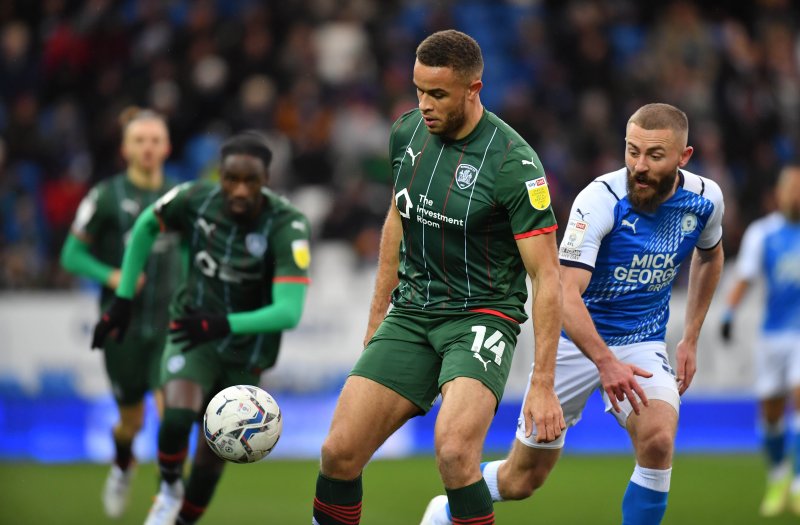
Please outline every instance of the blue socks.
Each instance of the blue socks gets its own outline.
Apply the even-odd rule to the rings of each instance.
[[[671,473],[671,468],[666,470],[652,469],[641,467],[637,464],[624,496],[622,505],[623,525],[656,525],[660,524],[666,510]]]

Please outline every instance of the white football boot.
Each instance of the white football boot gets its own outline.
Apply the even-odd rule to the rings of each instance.
[[[127,508],[132,480],[135,468],[131,465],[126,471],[121,470],[115,463],[111,468],[105,482],[102,494],[102,499],[104,510],[107,516],[115,519],[121,517]]]
[[[174,525],[182,505],[184,490],[182,480],[178,480],[172,484],[161,481],[161,488],[152,505],[144,525]]]
[[[421,520],[420,525],[451,525],[452,523],[448,515],[447,509],[448,499],[446,495],[438,495],[430,501]]]

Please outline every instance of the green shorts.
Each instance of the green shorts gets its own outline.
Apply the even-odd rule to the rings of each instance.
[[[241,384],[258,385],[262,369],[224,359],[224,355],[217,351],[219,341],[213,341],[199,346],[185,353],[180,352],[185,343],[174,344],[169,337],[161,364],[161,380],[163,385],[173,379],[185,379],[200,385],[205,397],[209,398],[226,387]]]
[[[499,404],[507,381],[520,327],[518,323],[489,314],[468,312],[442,314],[429,312],[402,310],[394,307],[386,316],[350,373],[371,379],[395,391],[419,407],[423,414],[430,410],[443,384],[457,377],[476,378],[492,391]]]
[[[149,337],[134,334],[129,332],[122,343],[118,343],[113,337],[109,337],[104,346],[105,366],[107,374],[111,383],[113,395],[120,406],[128,406],[135,405],[142,401],[146,393],[160,387],[160,374],[161,358],[167,332],[162,332]]]

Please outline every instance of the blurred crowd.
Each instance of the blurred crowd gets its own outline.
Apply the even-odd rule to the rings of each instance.
[[[362,264],[375,261],[380,226],[391,196],[387,149],[391,122],[416,104],[411,74],[416,44],[432,31],[454,27],[475,36],[485,55],[483,104],[517,129],[539,153],[549,177],[555,210],[563,223],[574,195],[594,177],[622,166],[625,121],[640,104],[657,101],[676,104],[690,115],[690,142],[696,150],[688,169],[718,181],[726,195],[725,249],[734,256],[745,225],[772,207],[770,190],[780,165],[796,158],[800,142],[800,10],[791,0],[638,2],[634,0],[474,0],[454,1],[392,0],[84,0],[1,1],[0,6],[0,289],[71,287],[73,281],[58,268],[58,254],[79,201],[92,184],[123,169],[117,116],[128,105],[148,106],[167,116],[174,148],[166,172],[179,181],[214,176],[219,143],[232,132],[254,127],[267,132],[275,153],[271,185],[309,213],[316,238],[348,241]]]

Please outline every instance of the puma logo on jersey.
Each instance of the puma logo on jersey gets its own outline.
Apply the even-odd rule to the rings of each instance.
[[[409,145],[406,149],[406,153],[411,157],[411,162],[412,166],[414,166],[416,157],[420,155],[423,152],[419,152],[415,155],[411,147]]]
[[[533,161],[533,159],[529,160],[523,159],[521,162],[523,166],[526,165],[530,165],[534,167],[534,168],[538,168],[537,167]]]
[[[633,222],[631,222],[626,219],[622,219],[621,224],[621,226],[626,226],[632,229],[633,233],[636,234],[636,223],[638,222],[639,218],[638,216]]]
[[[212,223],[209,224],[205,219],[201,217],[196,222],[197,226],[204,232],[207,237],[211,236],[216,227],[216,224]]]
[[[585,217],[591,213],[589,212],[585,212],[585,213],[580,210],[580,208],[577,208],[576,210],[579,215],[580,215],[582,220],[585,220]]]
[[[478,352],[473,352],[473,356],[477,359],[483,364],[485,371],[489,372],[488,371],[488,365],[490,361],[486,361],[482,358]]]

